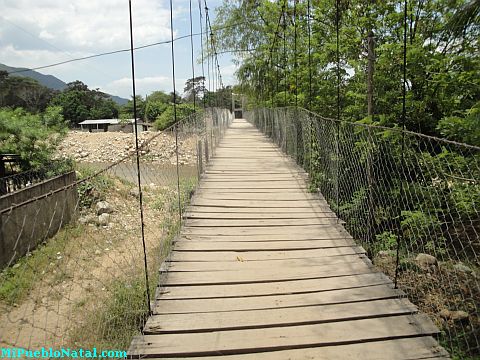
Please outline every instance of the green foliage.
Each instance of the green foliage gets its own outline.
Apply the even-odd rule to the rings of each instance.
[[[110,286],[110,295],[104,305],[98,321],[103,329],[102,334],[102,341],[113,348],[124,349],[128,347],[134,335],[138,334],[148,314],[148,308],[145,302],[145,283],[143,277],[139,276],[129,281],[114,281]]]
[[[480,146],[480,127],[477,125],[480,124],[480,101],[476,105],[467,111],[464,117],[454,116],[446,117],[440,120],[437,126],[437,129],[441,135],[448,139],[454,140],[473,145]]]
[[[64,119],[63,114],[63,110],[61,106],[48,106],[43,114],[42,113],[43,122],[46,126],[56,131],[64,133],[67,131],[67,124]]]
[[[184,99],[189,102],[193,102],[195,98],[198,104],[200,101],[200,96],[204,95],[206,91],[205,82],[205,76],[198,76],[198,77],[187,79],[184,89]]]
[[[396,247],[398,239],[397,235],[389,231],[385,231],[375,236],[376,242],[375,240],[374,246],[376,251],[385,251],[394,250]]]
[[[35,80],[27,77],[11,76],[10,77],[6,71],[0,71],[0,107],[24,108],[30,112],[37,113],[43,111],[56,92],[43,86]]]
[[[307,2],[296,2],[297,19],[293,22],[292,3],[287,4],[286,14],[282,14],[282,3],[264,0],[253,2],[237,2],[225,1],[218,9],[215,21],[217,45],[217,51],[236,50],[239,68],[236,74],[241,83],[242,92],[250,97],[249,102],[257,105],[280,106],[295,104],[295,95],[300,106],[307,107],[327,117],[335,117],[337,97],[335,7],[329,2],[312,2],[311,14],[313,19],[308,25]],[[436,125],[443,119],[469,117],[465,113],[474,107],[480,96],[480,84],[477,79],[480,65],[479,44],[480,27],[472,22],[460,35],[445,30],[452,17],[468,6],[466,0],[436,0],[410,3],[408,9],[408,30],[407,74],[408,78],[406,127],[410,130],[436,135],[446,127],[442,124],[438,130]],[[402,86],[403,18],[403,6],[397,1],[367,2],[357,0],[340,3],[341,12],[339,40],[340,44],[340,116],[343,120],[358,121],[367,117],[367,95],[368,33],[374,33],[373,84],[373,119],[383,125],[392,126],[400,124]],[[308,26],[312,26],[312,36],[308,39]],[[245,23],[245,18],[258,20]],[[455,129],[449,132],[454,138]]]
[[[165,130],[171,126],[175,123],[174,110],[174,105],[169,105],[163,113],[156,119],[155,123],[155,127],[159,130]],[[193,104],[184,103],[186,104],[178,104],[176,107],[176,117],[177,121],[181,120],[189,116],[194,113],[194,109]]]
[[[27,170],[39,168],[50,163],[52,156],[59,141],[60,137],[57,132],[59,127],[63,129],[61,122],[55,126],[51,127],[47,127],[44,123],[45,119],[57,110],[52,109],[49,113],[43,116],[28,113],[19,108],[15,110],[5,109],[0,109],[0,153],[11,153],[20,155],[22,162],[21,164],[22,170]],[[58,116],[53,122],[59,120]]]
[[[446,250],[445,238],[442,236],[441,225],[440,221],[436,215],[432,214],[427,214],[421,211],[401,211],[402,219],[401,224],[404,240],[415,248],[424,249],[438,255],[444,254]]]
[[[118,115],[118,110],[117,106],[109,96],[97,90],[90,90],[87,85],[79,81],[68,83],[66,89],[53,98],[50,104],[56,106],[61,106],[63,110],[63,117],[73,125],[76,125],[84,120],[89,119],[116,118]]]
[[[79,205],[83,208],[89,208],[97,202],[105,199],[106,193],[113,185],[113,180],[103,173],[93,176],[97,172],[93,169],[85,166],[82,166],[77,172],[78,180],[87,179],[77,184],[77,189],[79,197]]]
[[[144,119],[145,117],[146,103],[142,96],[138,95],[137,95],[135,99],[136,105],[137,119]],[[124,105],[123,105],[120,111],[122,115],[120,116],[123,118],[133,119],[134,118],[134,114],[133,97]]]
[[[149,98],[146,105],[146,109],[145,111],[147,120],[151,122],[155,121],[167,108],[168,107],[168,103],[156,100],[152,100]]]

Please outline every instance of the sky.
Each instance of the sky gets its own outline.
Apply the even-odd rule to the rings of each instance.
[[[60,0],[0,0],[0,62],[9,66],[33,68],[80,57],[117,50],[130,48],[128,0],[92,0],[88,1]],[[92,88],[96,88],[113,95],[130,98],[132,93],[130,53],[117,54],[61,65],[36,71],[53,75],[66,82],[80,80]],[[171,51],[170,43],[135,51],[135,72],[137,95],[144,96],[156,90],[173,91]],[[163,0],[132,0],[134,46],[141,46],[170,39],[170,2]],[[192,77],[190,37],[175,42],[175,74],[177,91],[182,93],[186,79]],[[173,13],[174,37],[190,35],[189,5],[190,0],[173,0]],[[229,55],[219,55],[222,79],[225,85],[232,85],[236,83],[234,73],[236,68]],[[200,36],[194,36],[195,77],[202,74],[202,66],[198,61],[201,57]],[[200,26],[198,0],[191,0],[193,13],[193,33],[200,33]],[[211,21],[215,16],[215,8],[221,4],[222,0],[207,0]],[[203,23],[206,18],[202,1]]]

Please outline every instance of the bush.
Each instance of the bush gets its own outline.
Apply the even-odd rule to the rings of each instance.
[[[170,104],[161,115],[156,118],[155,125],[156,129],[161,131],[166,129],[173,125],[175,121],[174,114],[174,108],[173,104]],[[176,104],[176,115],[177,121],[185,118],[194,113],[194,109],[193,104],[184,103],[186,104]]]
[[[23,171],[40,168],[50,164],[55,149],[60,140],[61,136],[58,132],[58,128],[60,120],[56,113],[58,109],[51,109],[43,116],[28,113],[22,109],[19,108],[14,110],[8,109],[0,109],[0,153],[7,153],[18,154],[22,160],[20,166]],[[55,126],[51,127],[47,126],[43,121],[55,122]]]

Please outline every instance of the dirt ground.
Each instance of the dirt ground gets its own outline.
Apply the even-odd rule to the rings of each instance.
[[[56,257],[44,269],[35,269],[35,283],[24,300],[13,304],[0,303],[0,346],[21,347],[29,349],[38,349],[42,347],[58,347],[70,344],[69,336],[75,328],[83,323],[88,312],[108,296],[110,286],[115,279],[127,279],[135,274],[141,273],[143,266],[143,251],[139,223],[138,199],[130,186],[116,180],[113,187],[108,193],[105,200],[109,202],[113,210],[109,217],[109,223],[103,226],[91,221],[82,225],[78,223],[74,225],[75,231],[63,230],[56,236],[68,236],[63,249],[56,253]],[[163,236],[162,219],[168,216],[165,204],[166,195],[171,189],[153,186],[145,188],[145,233],[147,253],[148,258],[158,257],[158,248]],[[92,219],[96,218],[95,209],[82,210],[82,216]]]

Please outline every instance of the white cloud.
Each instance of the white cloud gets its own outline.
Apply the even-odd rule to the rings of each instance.
[[[106,51],[121,48],[129,48],[129,23],[128,2],[124,0],[78,1],[45,0],[41,1],[33,0],[20,0],[10,1],[6,0],[6,4],[2,8],[2,17],[9,22],[21,27],[33,35],[45,40],[57,47],[69,51],[73,49],[78,51],[93,52]],[[169,9],[163,7],[162,2],[146,0],[133,0],[132,5],[135,41],[138,45],[152,42],[166,40],[170,35],[170,23]]]
[[[158,75],[160,76],[152,76],[136,78],[136,93],[143,96],[157,90],[161,90],[167,92],[172,92],[172,81],[171,77]],[[98,86],[100,90],[111,94],[126,97],[132,93],[132,82],[131,77],[124,77],[113,81],[103,86]],[[184,83],[186,79],[177,79],[176,84],[177,92],[182,93]]]

